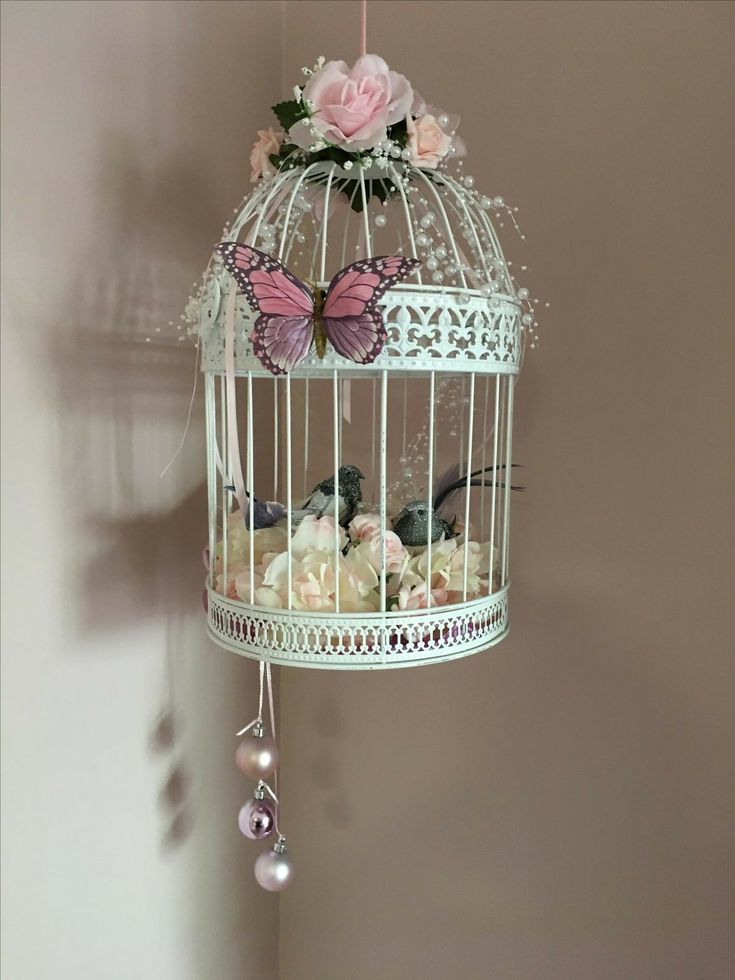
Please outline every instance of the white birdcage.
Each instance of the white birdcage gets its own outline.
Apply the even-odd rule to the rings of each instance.
[[[508,631],[510,485],[514,385],[531,316],[526,291],[515,288],[490,216],[514,217],[503,201],[478,195],[471,177],[406,167],[399,161],[381,167],[345,169],[336,162],[323,161],[282,170],[259,184],[239,208],[226,236],[272,255],[303,280],[323,289],[341,268],[365,257],[399,254],[418,258],[421,268],[386,293],[379,302],[388,338],[373,364],[356,364],[329,347],[321,360],[314,349],[285,376],[270,375],[255,355],[250,340],[255,314],[216,253],[205,276],[198,326],[206,388],[209,525],[209,568],[206,595],[209,634],[220,646],[247,656],[280,664],[333,669],[380,669],[446,661],[480,651],[500,641]],[[340,466],[356,465],[364,475],[356,523],[345,529],[337,520],[303,523],[303,504],[316,484],[334,474],[338,501]],[[425,500],[427,522],[433,517],[439,480],[445,486],[462,482],[439,511],[451,531],[417,544],[396,541],[394,523],[407,503]],[[248,501],[281,501],[286,513],[273,527],[248,529],[232,492],[239,475]],[[255,504],[247,518],[255,525]]]

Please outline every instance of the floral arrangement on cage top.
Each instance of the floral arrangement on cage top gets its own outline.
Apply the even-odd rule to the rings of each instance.
[[[378,230],[388,225],[389,213],[383,210],[395,199],[407,200],[411,211],[413,257],[421,263],[432,285],[475,289],[488,298],[511,295],[522,308],[521,333],[523,345],[538,346],[537,300],[516,279],[511,262],[504,259],[484,214],[491,212],[500,230],[508,220],[523,239],[516,217],[517,207],[511,207],[502,196],[487,196],[476,191],[474,178],[462,170],[467,147],[457,133],[460,117],[426,103],[406,77],[390,68],[380,56],[365,53],[351,68],[344,62],[318,59],[314,67],[302,69],[308,81],[294,87],[293,98],[271,107],[280,125],[260,130],[250,155],[251,180],[267,197],[270,183],[286,172],[309,170],[293,205],[296,212],[312,214],[314,235],[318,234],[325,198],[322,188],[329,182],[329,214],[340,199],[355,212],[371,212],[369,218]],[[441,224],[427,196],[427,183],[437,190],[448,186],[459,210],[474,217],[459,224],[467,242],[462,254],[436,233]],[[196,292],[190,298],[177,329],[197,338],[210,319],[201,320],[204,298],[221,271],[222,251],[206,269]],[[274,215],[258,221],[253,246],[274,259],[279,252],[277,238],[285,233],[283,202]],[[294,238],[297,249],[305,243],[308,227],[297,229]],[[226,223],[221,237],[231,243],[235,224]]]
[[[349,175],[355,167],[380,173],[397,162],[426,171],[434,171],[450,158],[465,155],[464,143],[456,135],[459,117],[427,105],[404,76],[390,69],[385,61],[377,55],[365,54],[350,69],[344,61],[328,61],[321,56],[312,68],[302,68],[309,81],[293,88],[294,99],[272,106],[281,129],[260,130],[251,154],[251,178],[254,182],[283,170],[325,161],[338,163],[346,175],[335,185],[346,194],[354,211],[362,211],[365,202],[358,190],[359,182]],[[371,179],[365,192],[383,201],[396,190],[388,180]]]

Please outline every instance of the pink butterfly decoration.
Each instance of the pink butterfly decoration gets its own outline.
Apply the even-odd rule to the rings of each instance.
[[[389,288],[413,272],[421,264],[418,260],[397,255],[364,259],[342,269],[332,280],[326,292],[316,288],[312,289],[287,270],[281,262],[250,246],[231,242],[222,242],[215,249],[222,257],[226,268],[243,291],[251,307],[259,313],[251,335],[254,352],[265,368],[275,375],[287,373],[303,360],[314,341],[319,357],[324,357],[327,339],[339,354],[357,363],[366,364],[373,362],[383,348],[387,334],[377,303]]]

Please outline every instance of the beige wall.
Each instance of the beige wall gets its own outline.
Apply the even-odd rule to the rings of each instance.
[[[506,236],[510,256],[532,268],[528,281],[550,302],[541,351],[528,359],[517,394],[516,453],[529,488],[512,513],[513,633],[499,648],[453,665],[358,676],[289,670],[282,683],[284,819],[298,867],[298,882],[280,899],[280,950],[276,899],[255,891],[251,855],[232,827],[243,786],[231,764],[232,732],[248,711],[253,665],[218,652],[205,638],[198,602],[205,520],[200,412],[179,466],[161,484],[157,474],[178,441],[191,383],[191,357],[173,345],[144,345],[144,336],[179,309],[223,220],[246,188],[248,142],[273,101],[318,54],[351,60],[357,49],[356,4],[300,1],[281,4],[209,2],[5,3],[3,13],[3,824],[3,971],[8,980],[222,980],[276,977],[288,980],[726,980],[733,961],[733,712],[731,386],[733,233],[732,4],[370,2],[369,45],[410,77],[427,98],[459,112],[478,184],[520,205],[527,242]]]
[[[288,671],[283,678],[283,793],[300,882],[281,901],[281,980],[726,980],[735,962],[733,884],[733,631],[729,620],[732,579],[733,129],[733,5],[708,3],[466,3],[456,2],[369,3],[369,45],[410,78],[427,99],[462,113],[472,172],[484,189],[519,204],[527,241],[505,236],[510,256],[532,268],[527,280],[550,302],[541,351],[529,358],[517,391],[516,452],[530,490],[514,503],[512,546],[512,635],[499,648],[455,664],[365,676]],[[284,89],[317,54],[352,59],[357,49],[356,11],[337,3],[301,2],[287,5]]]
[[[277,899],[263,895],[252,877],[252,849],[245,847],[234,822],[246,785],[233,766],[234,734],[248,710],[254,665],[216,653],[206,640],[201,612],[201,549],[206,533],[201,406],[180,463],[160,482],[159,473],[181,436],[193,375],[192,349],[145,343],[144,337],[179,313],[208,250],[247,183],[250,137],[278,85],[279,7],[257,3],[23,2],[3,5],[3,774],[3,887],[2,972],[4,980],[234,980],[276,977]]]

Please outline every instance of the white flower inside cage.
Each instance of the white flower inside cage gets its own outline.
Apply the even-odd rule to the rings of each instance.
[[[329,344],[311,349],[285,376],[273,376],[260,361],[251,341],[255,313],[218,256],[210,269],[199,319],[207,409],[210,567],[207,586],[209,630],[216,642],[246,655],[284,663],[333,668],[381,668],[444,660],[481,650],[502,638],[508,627],[507,611],[513,383],[522,359],[524,300],[516,291],[489,215],[497,205],[477,193],[470,179],[459,180],[442,171],[429,174],[389,158],[386,166],[345,168],[329,161],[292,167],[261,181],[236,215],[226,238],[252,245],[278,260],[317,293],[346,265],[375,256],[408,255],[421,263],[415,272],[389,289],[378,303],[388,333],[383,348],[371,364],[354,363]],[[233,492],[241,469],[245,514],[239,509]],[[326,480],[333,499],[321,492]]]

